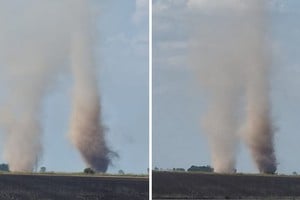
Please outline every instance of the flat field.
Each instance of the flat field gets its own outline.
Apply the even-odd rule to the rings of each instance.
[[[208,173],[187,173],[165,172],[153,172],[153,190],[153,199],[270,199],[280,199],[284,200],[291,199],[300,199],[300,177],[296,176],[263,175],[253,175],[237,174],[231,175]]]
[[[148,177],[130,176],[100,176],[96,175],[92,176],[68,175],[57,175],[53,174],[45,175],[21,174],[0,174],[0,200],[103,200],[101,199],[110,200],[148,200],[148,189],[149,185],[148,181]]]

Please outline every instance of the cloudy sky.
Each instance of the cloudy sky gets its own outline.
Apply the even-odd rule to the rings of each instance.
[[[99,84],[103,108],[103,118],[105,126],[108,128],[107,135],[108,144],[111,149],[119,154],[119,158],[113,159],[113,165],[109,168],[108,172],[116,172],[121,169],[129,173],[146,173],[148,166],[148,0],[112,0],[108,1],[104,0],[90,0],[93,13],[95,17],[94,24],[97,29],[95,44],[100,79]],[[42,122],[44,131],[43,136],[43,141],[44,153],[40,165],[46,167],[48,171],[82,171],[85,165],[81,159],[79,153],[71,144],[67,135],[69,126],[70,108],[72,93],[72,82],[70,76],[61,75],[48,93],[43,104]],[[20,1],[15,1],[12,5],[21,11],[31,5]],[[11,5],[6,1],[0,0],[1,6],[3,7]],[[0,163],[5,161],[0,155]],[[34,24],[28,24],[30,27],[34,28]],[[16,19],[18,19],[18,13],[15,13]],[[0,154],[4,150],[0,147]],[[1,140],[1,146],[5,145]],[[52,9],[49,12],[55,13]],[[10,19],[6,19],[8,23]]]
[[[211,163],[208,141],[201,127],[200,121],[205,109],[205,97],[197,83],[197,76],[195,71],[188,63],[188,45],[190,25],[191,16],[198,17],[202,14],[212,14],[220,8],[239,12],[246,8],[242,0],[225,0],[221,1],[203,0],[153,0],[153,7],[153,166],[164,168],[182,167],[187,168],[193,165],[206,165]],[[300,171],[300,159],[294,154],[300,150],[299,144],[300,138],[298,131],[300,127],[298,121],[300,114],[300,94],[299,90],[300,84],[300,59],[298,55],[300,51],[300,29],[298,24],[300,3],[298,0],[267,0],[269,13],[268,30],[272,47],[273,60],[272,61],[271,90],[272,104],[273,108],[272,113],[275,125],[278,129],[275,136],[275,146],[279,164],[278,173],[291,173],[295,171]],[[237,170],[244,172],[257,172],[246,147],[241,143],[238,151]]]

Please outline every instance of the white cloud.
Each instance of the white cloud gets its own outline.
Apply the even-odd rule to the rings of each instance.
[[[147,20],[148,12],[149,14],[148,10],[149,2],[148,0],[136,0],[136,10],[133,16],[133,21],[138,24],[139,23],[145,20]]]
[[[241,9],[245,9],[247,5],[246,6],[246,1],[242,0],[188,0],[187,4],[189,8],[194,9],[208,10],[215,9],[236,9],[240,10]]]
[[[171,9],[175,9],[175,7],[178,11],[178,7],[180,9],[184,8],[187,2],[187,0],[154,0],[153,3],[153,10],[154,14],[164,12]]]
[[[252,3],[265,3],[267,4],[267,8],[273,11],[277,11],[282,12],[286,11],[286,1],[278,0],[187,0],[187,7],[190,9],[197,10],[201,10],[207,12],[213,11],[217,9],[229,10],[236,11],[243,11],[247,9]]]
[[[293,12],[292,8],[288,8],[287,3],[287,1],[277,0],[269,0],[269,5],[271,10],[276,11],[281,13],[288,12]],[[297,11],[298,11],[297,7],[296,10]]]
[[[169,3],[168,3],[169,1],[167,0],[165,1],[154,1],[153,6],[153,13],[157,13],[162,12],[168,9]]]

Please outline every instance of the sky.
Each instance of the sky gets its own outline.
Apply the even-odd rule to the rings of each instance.
[[[120,156],[113,159],[113,165],[109,167],[108,172],[115,173],[121,169],[126,173],[147,173],[148,163],[148,64],[148,0],[112,0],[108,1],[104,0],[90,0],[92,9],[95,15],[94,24],[97,30],[95,43],[98,72],[99,74],[99,91],[101,95],[103,112],[102,114],[105,126],[108,128],[106,135],[109,147]],[[41,121],[43,125],[43,146],[44,152],[41,160],[39,166],[45,166],[47,171],[70,172],[81,171],[86,167],[80,156],[78,151],[72,146],[67,134],[68,133],[72,91],[71,77],[60,74],[43,101],[43,111]],[[19,5],[21,10],[23,6],[30,6],[20,2],[14,2]],[[0,162],[5,162],[5,160],[0,156]],[[3,135],[0,143],[3,147]],[[3,149],[0,147],[0,155],[2,154]],[[3,0],[2,6],[6,4]]]
[[[195,70],[189,65],[188,56],[189,25],[188,16],[192,14],[200,15],[207,12],[213,12],[219,5],[231,9],[242,9],[243,4],[237,4],[235,0],[212,1],[208,0],[153,0],[153,148],[153,167],[164,168],[164,169],[181,167],[186,169],[193,165],[211,165],[210,151],[207,138],[201,126],[200,122],[206,107],[206,98],[201,88],[197,82],[197,76]],[[295,171],[300,172],[300,160],[296,153],[300,151],[299,143],[300,139],[298,132],[300,126],[298,122],[300,114],[300,95],[299,91],[300,85],[300,59],[298,55],[300,51],[300,28],[298,22],[299,16],[300,0],[267,0],[269,13],[268,24],[268,33],[270,37],[272,52],[271,91],[272,116],[274,124],[277,129],[275,136],[275,147],[278,163],[278,173],[290,174]],[[257,170],[244,144],[240,143],[238,148],[237,167],[238,172],[256,173]]]

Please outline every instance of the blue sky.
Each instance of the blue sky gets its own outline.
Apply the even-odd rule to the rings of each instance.
[[[193,165],[206,165],[211,163],[208,141],[201,127],[200,121],[205,109],[205,97],[197,85],[197,75],[188,63],[187,56],[188,25],[187,16],[190,12],[201,12],[214,7],[213,1],[205,0],[153,0],[153,7],[153,90],[153,166],[164,168],[182,167],[187,168]],[[278,130],[275,136],[275,146],[279,164],[277,172],[290,174],[294,171],[300,171],[300,161],[297,155],[300,149],[299,145],[300,137],[298,133],[300,109],[299,105],[300,97],[299,89],[300,85],[300,59],[298,55],[300,51],[299,38],[300,29],[298,24],[300,3],[298,0],[268,0],[269,4],[270,17],[268,22],[273,54],[271,82],[272,112],[274,123]],[[237,170],[244,172],[257,172],[249,154],[243,143],[240,143],[238,150]],[[236,6],[238,4],[230,4],[236,0],[222,0],[230,5]]]
[[[129,173],[146,173],[148,166],[148,0],[115,0],[105,1],[91,0],[93,11],[97,16],[94,24],[97,28],[96,52],[99,65],[99,75],[100,79],[99,84],[102,101],[104,122],[108,129],[107,135],[108,145],[119,154],[119,158],[113,159],[113,166],[109,167],[109,172],[116,172],[120,169]],[[47,95],[43,104],[42,122],[44,131],[43,136],[43,141],[44,153],[40,165],[46,167],[48,171],[82,171],[85,166],[80,157],[79,153],[71,144],[67,135],[69,126],[71,94],[72,85],[70,76],[60,75],[56,82]],[[4,162],[2,156],[0,161]]]

